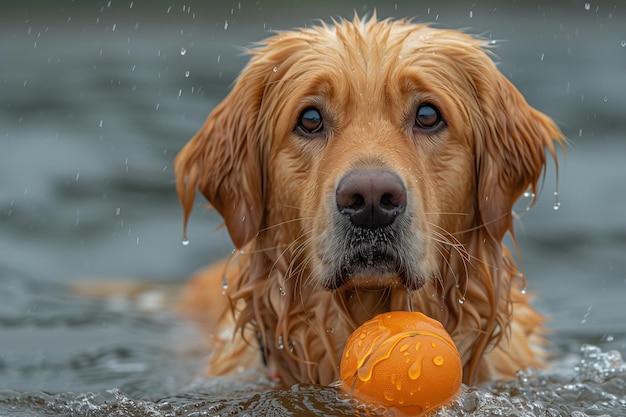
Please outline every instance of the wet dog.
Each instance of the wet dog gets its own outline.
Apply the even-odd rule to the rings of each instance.
[[[212,111],[203,127],[176,157],[177,189],[187,218],[198,190],[223,217],[238,253],[193,277],[181,300],[182,309],[203,319],[214,348],[208,373],[220,375],[265,362],[270,374],[278,374],[286,385],[301,382],[326,384],[336,380],[345,339],[362,322],[383,311],[414,309],[441,321],[453,338],[462,356],[465,383],[512,376],[518,369],[543,364],[543,318],[529,304],[521,274],[510,251],[501,243],[506,233],[513,235],[513,204],[527,190],[535,191],[548,155],[555,157],[555,148],[565,140],[553,121],[528,105],[517,89],[495,68],[484,40],[458,32],[405,21],[378,20],[374,18],[346,20],[275,34],[250,51],[251,58],[228,96]]]

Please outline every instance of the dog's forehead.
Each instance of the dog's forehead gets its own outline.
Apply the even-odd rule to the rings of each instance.
[[[332,26],[322,26],[310,28],[321,38],[317,40],[321,44],[328,43],[345,50],[356,49],[362,52],[379,55],[381,50],[388,55],[395,53],[408,54],[418,51],[428,52],[435,48],[439,54],[445,54],[449,49],[451,53],[459,48],[470,50],[481,53],[488,42],[482,39],[457,30],[439,28],[427,23],[415,23],[404,20],[360,21],[344,21],[337,22]]]
[[[404,20],[361,20],[356,18],[352,21],[344,20],[336,21],[331,25],[323,23],[297,30],[278,33],[260,44],[260,48],[253,51],[253,55],[274,67],[283,64],[291,65],[299,63],[310,67],[309,71],[319,68],[334,71],[357,71],[361,68],[378,68],[384,72],[390,67],[401,66],[421,67],[423,62],[432,67],[432,63],[439,62],[447,66],[459,69],[467,65],[485,64],[491,60],[485,50],[488,44],[485,40],[456,30],[438,28],[426,23],[415,23]]]

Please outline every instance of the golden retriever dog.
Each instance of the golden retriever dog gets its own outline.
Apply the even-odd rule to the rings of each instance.
[[[186,222],[199,190],[222,216],[236,249],[231,257],[195,275],[180,300],[183,311],[202,319],[213,348],[208,373],[222,375],[265,364],[268,375],[277,376],[287,386],[297,383],[329,384],[337,380],[344,343],[357,326],[379,313],[394,310],[417,310],[441,322],[452,336],[461,354],[465,384],[513,376],[518,368],[541,366],[546,359],[544,318],[530,306],[523,277],[512,254],[501,242],[508,232],[513,238],[513,205],[525,191],[535,192],[548,156],[556,159],[556,148],[566,141],[554,121],[528,105],[518,90],[495,68],[484,40],[459,32],[401,20],[379,20],[375,15],[274,34],[251,50],[251,59],[224,100],[212,112],[201,129],[175,158],[176,183]]]

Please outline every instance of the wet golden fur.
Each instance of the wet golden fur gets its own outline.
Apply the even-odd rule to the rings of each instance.
[[[522,96],[492,63],[484,41],[462,33],[404,21],[377,20],[375,16],[275,34],[250,51],[251,59],[229,94],[213,111],[202,128],[176,158],[177,187],[187,220],[198,189],[222,216],[238,252],[233,257],[196,275],[181,300],[182,309],[204,320],[214,349],[208,372],[216,376],[260,364],[262,350],[270,371],[278,373],[285,384],[304,382],[327,384],[336,380],[344,341],[358,325],[381,311],[413,309],[441,321],[451,334],[462,356],[465,383],[512,376],[518,368],[543,364],[543,318],[528,303],[521,274],[511,253],[501,242],[507,232],[513,235],[513,204],[527,190],[535,191],[545,166],[546,152],[555,158],[555,146],[565,141],[553,121],[528,105]],[[422,282],[402,282],[394,276],[361,276],[336,289],[328,289],[329,267],[341,254],[342,239],[333,226],[335,186],[345,171],[357,168],[382,168],[393,171],[405,182],[408,195],[406,228],[399,251]],[[436,105],[445,121],[443,128],[430,132],[414,128],[416,107],[424,102]],[[325,119],[323,133],[307,136],[296,130],[298,115],[308,106],[317,106]],[[225,275],[229,285],[222,295],[222,280]]]

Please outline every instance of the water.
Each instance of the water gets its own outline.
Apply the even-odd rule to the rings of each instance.
[[[517,233],[524,260],[524,277],[539,309],[549,316],[555,350],[554,364],[545,371],[524,370],[516,380],[466,388],[457,401],[437,415],[572,416],[625,415],[626,376],[620,354],[626,354],[626,323],[623,305],[626,297],[625,140],[626,90],[623,86],[625,19],[615,2],[521,4],[496,2],[476,5],[463,2],[423,5],[413,1],[371,4],[356,2],[310,2],[306,3],[238,2],[210,5],[196,0],[182,4],[117,1],[78,5],[70,1],[4,3],[0,28],[0,416],[372,415],[376,410],[352,403],[333,388],[302,385],[280,390],[253,371],[225,379],[203,378],[204,344],[194,327],[170,310],[178,288],[195,269],[233,250],[216,214],[199,209],[204,203],[200,198],[187,228],[192,244],[181,245],[182,214],[174,191],[172,161],[175,154],[202,124],[209,111],[221,99],[245,60],[237,48],[264,37],[269,30],[310,24],[313,18],[367,12],[376,4],[380,16],[413,16],[450,27],[467,27],[488,37],[500,58],[500,69],[520,88],[530,103],[554,117],[573,142],[561,167],[558,188],[551,167],[536,204],[526,211],[531,194],[521,199],[517,212],[522,224]],[[85,292],[102,281],[120,286],[129,297],[90,298]]]

